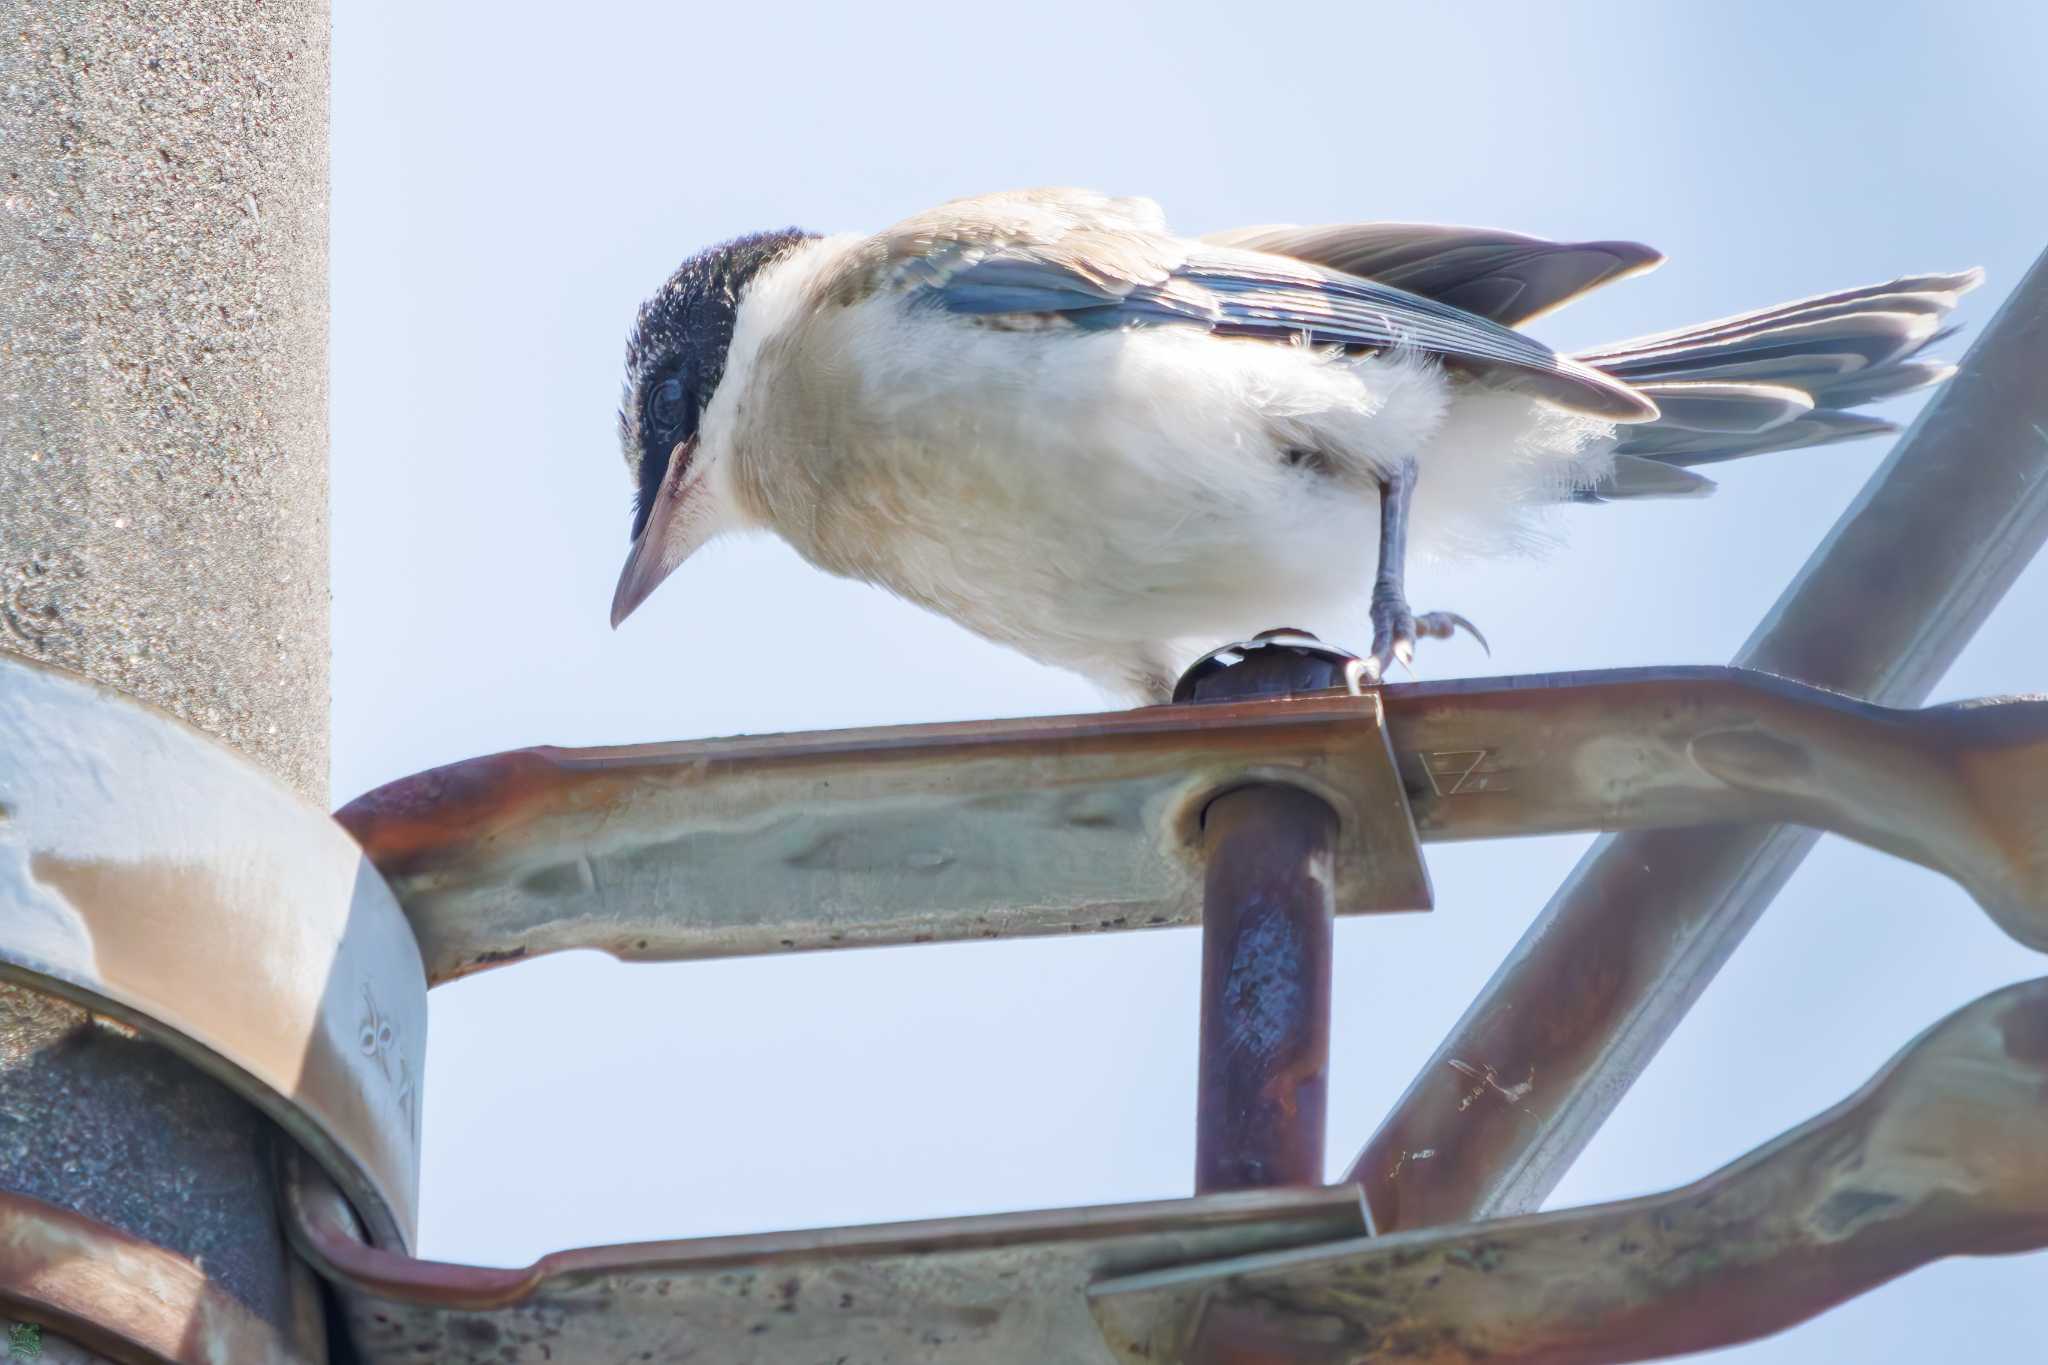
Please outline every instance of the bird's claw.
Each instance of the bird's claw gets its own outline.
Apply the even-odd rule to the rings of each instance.
[[[1456,613],[1439,611],[1415,615],[1399,599],[1379,599],[1372,604],[1373,640],[1370,652],[1361,662],[1362,679],[1369,683],[1381,682],[1395,661],[1412,670],[1416,642],[1422,638],[1449,639],[1460,629],[1470,634],[1490,656],[1490,646],[1482,633],[1467,619]]]
[[[1466,618],[1456,613],[1441,611],[1434,611],[1414,618],[1417,637],[1450,639],[1460,628],[1473,637],[1490,658],[1490,644],[1480,630]]]

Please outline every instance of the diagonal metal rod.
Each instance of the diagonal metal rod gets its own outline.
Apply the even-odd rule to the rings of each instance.
[[[1811,831],[1776,826],[1726,826],[1603,836],[1581,861],[1405,1093],[1352,1167],[1382,1231],[1521,1213],[1541,1204],[1816,841]],[[1893,706],[1919,705],[2048,536],[2048,255],[2042,256],[1985,329],[1953,378],[1922,413],[1737,655],[1736,663]]]

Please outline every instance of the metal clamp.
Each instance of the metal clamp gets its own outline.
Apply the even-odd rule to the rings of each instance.
[[[331,819],[225,747],[151,708],[61,671],[0,654],[0,978],[63,998],[131,1026],[242,1093],[316,1157],[348,1194],[381,1244],[408,1247],[415,1227],[426,983],[411,931],[383,879]]]

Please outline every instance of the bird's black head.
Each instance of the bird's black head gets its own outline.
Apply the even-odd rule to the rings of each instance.
[[[816,235],[786,228],[742,237],[702,252],[684,263],[640,309],[628,341],[624,393],[618,420],[623,452],[637,489],[631,535],[637,538],[646,525],[676,445],[695,436],[701,416],[723,375],[742,294],[760,270]]]

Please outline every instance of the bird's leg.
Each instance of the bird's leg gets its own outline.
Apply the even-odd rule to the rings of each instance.
[[[1448,638],[1462,627],[1491,653],[1483,636],[1466,618],[1450,612],[1432,612],[1417,616],[1410,609],[1405,594],[1405,558],[1410,509],[1417,469],[1412,458],[1380,482],[1381,505],[1378,567],[1370,605],[1373,639],[1369,656],[1364,661],[1367,680],[1382,680],[1395,661],[1411,665],[1417,638]]]

